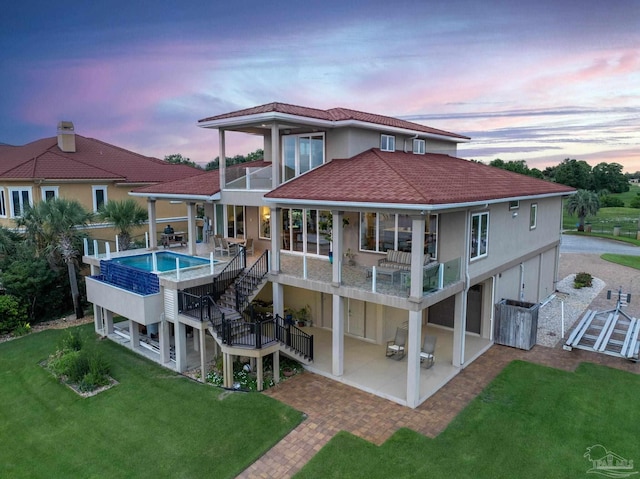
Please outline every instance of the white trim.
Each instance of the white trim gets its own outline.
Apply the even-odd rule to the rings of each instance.
[[[471,213],[470,230],[470,239],[472,244],[474,236],[473,231],[473,227],[474,217],[478,216],[478,225],[479,229],[476,233],[478,241],[478,244],[476,248],[478,254],[472,255],[470,249],[469,254],[470,261],[474,261],[478,259],[483,258],[488,256],[489,248],[489,217],[490,219],[489,211],[484,211],[482,212]],[[481,249],[480,241],[479,241],[482,237],[484,232],[482,228],[482,216],[486,216],[487,219],[486,224],[486,237],[485,252],[482,254],[480,254]]]
[[[17,191],[23,193],[21,192],[28,191],[28,198],[29,206],[33,206],[33,188],[30,186],[24,186],[20,187],[7,187],[8,194],[8,198],[10,209],[10,217],[13,218],[23,216],[21,215],[16,215],[14,210],[13,197],[13,192]],[[22,201],[22,194],[20,194],[20,205],[21,211],[24,211],[24,205]]]
[[[335,121],[310,118],[310,117],[287,114],[276,112],[265,112],[267,113],[254,114],[208,121],[197,121],[196,125],[203,128],[222,129],[228,129],[241,126],[249,127],[266,128],[266,126],[261,126],[261,124],[269,122],[286,122],[312,126],[317,126],[323,128],[337,128],[351,126],[371,130],[393,132],[405,136],[412,136],[418,133],[421,137],[439,140],[449,141],[455,143],[466,143],[470,141],[470,138],[463,138],[441,134],[427,132],[408,128],[396,127],[352,119]],[[278,129],[284,129],[291,128],[290,126],[284,126]],[[387,117],[402,121],[408,121],[392,117]]]
[[[40,191],[41,197],[41,201],[45,201],[46,199],[46,192],[49,191],[53,191],[54,195],[54,199],[60,198],[59,197],[59,186],[42,186],[40,187],[41,193]]]
[[[532,230],[536,228],[537,226],[537,220],[538,204],[536,203],[532,203],[530,207],[529,229]],[[532,222],[532,218],[533,220],[533,225]]]
[[[383,133],[380,136],[380,150],[387,152],[395,152],[396,150],[395,146],[396,142],[396,139],[394,135],[391,135]]]
[[[426,154],[426,142],[424,139],[416,138],[413,141],[412,149],[414,154],[418,154],[422,155]],[[415,147],[418,146],[418,148]]]
[[[190,200],[210,202],[219,201],[221,198],[220,192],[216,193],[212,195],[201,195],[179,194],[152,193],[134,192],[129,192],[128,195],[136,197],[142,197],[152,199],[179,200],[187,201]],[[246,191],[245,189],[240,191]]]
[[[7,216],[7,208],[6,201],[5,192],[3,187],[0,187],[0,218],[6,218]]]
[[[508,202],[510,198],[501,198],[459,203],[427,204],[409,203],[380,203],[337,201],[311,200],[288,198],[276,198],[264,197],[264,202],[285,205],[299,205],[303,207],[307,205],[311,205],[316,209],[338,209],[348,211],[359,211],[362,209],[377,209],[410,210],[424,212],[431,212],[457,209],[481,206],[487,206],[493,204]],[[564,192],[560,193],[551,193],[522,197],[519,199],[541,199],[553,197],[573,195],[576,192]]]
[[[97,191],[103,191],[104,193],[104,202],[105,206],[108,201],[108,189],[107,185],[92,185],[92,196],[93,208],[93,212],[97,212],[98,210],[97,200],[96,195]]]

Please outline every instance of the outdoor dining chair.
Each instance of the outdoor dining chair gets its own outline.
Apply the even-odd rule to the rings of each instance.
[[[423,343],[420,354],[420,359],[421,365],[425,365],[427,369],[433,366],[435,359],[435,349],[436,345],[437,337],[433,335],[425,335]]]
[[[407,338],[408,329],[397,327],[396,332],[394,340],[387,342],[386,351],[386,357],[392,357],[397,360],[402,359],[405,355],[405,350]]]

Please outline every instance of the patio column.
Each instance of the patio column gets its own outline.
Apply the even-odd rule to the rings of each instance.
[[[113,316],[113,312],[109,310],[103,309],[105,327],[106,327],[105,335],[113,334],[114,330]]]
[[[129,325],[130,345],[131,350],[135,350],[139,345],[139,328],[138,323],[132,320],[128,320]]]
[[[412,235],[411,258],[411,274],[410,297],[415,298],[422,298],[423,294],[424,269],[423,268],[424,263],[425,215],[412,217]]]
[[[466,290],[463,291],[455,295],[454,321],[453,344],[453,357],[452,361],[454,366],[458,367],[462,367],[464,364],[465,332],[466,328],[466,301],[467,299]]]
[[[274,383],[278,384],[280,381],[279,359],[279,351],[275,351],[273,354],[273,375]]]
[[[149,228],[149,249],[156,250],[158,242],[157,235],[157,227],[156,206],[156,202],[155,198],[148,198],[147,203],[148,214]]]
[[[333,294],[333,302],[332,341],[332,374],[335,376],[342,376],[344,373],[344,333],[345,299],[337,294]]]
[[[273,313],[275,315],[279,315],[280,317],[284,317],[284,289],[282,284],[278,283],[272,283],[272,291]]]
[[[186,331],[185,324],[177,321],[174,325],[175,338],[175,342],[174,347],[175,347],[176,365],[176,371],[181,373],[186,370]]]
[[[197,330],[200,345],[199,350],[200,348],[201,375],[201,382],[205,383],[206,381],[207,370],[206,369],[206,330]]]
[[[187,231],[188,241],[188,249],[189,255],[196,256],[196,242],[197,238],[196,221],[196,206],[195,202],[188,202],[187,206],[188,220],[188,227]]]
[[[274,121],[274,123],[271,127],[271,143],[272,181],[272,189],[276,188],[280,185],[281,163],[279,130],[277,125]]]
[[[271,266],[271,272],[277,275],[280,271],[280,254],[282,238],[281,213],[281,208],[271,207],[270,212],[271,245],[271,252],[270,256]]]
[[[162,364],[167,364],[170,360],[170,329],[169,322],[165,320],[160,321],[159,336],[160,358]]]
[[[225,188],[226,184],[226,154],[225,133],[224,129],[220,128],[219,131],[219,184],[221,192]]]
[[[407,344],[407,389],[406,393],[407,399],[407,407],[415,408],[419,405],[420,395],[420,358],[422,331],[421,332],[422,322],[422,311],[409,311],[409,322]]]
[[[257,390],[262,392],[263,388],[263,376],[264,378],[263,371],[263,360],[262,355],[255,359],[257,359],[256,369],[257,375]]]
[[[105,331],[103,315],[103,308],[94,303],[93,305],[94,315],[94,329],[96,333],[105,336]]]
[[[343,225],[344,211],[331,211],[333,225],[331,234],[332,238],[333,263],[332,268],[332,280],[334,285],[341,285],[341,271],[343,259]]]

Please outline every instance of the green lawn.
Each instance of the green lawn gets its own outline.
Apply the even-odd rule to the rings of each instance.
[[[54,350],[65,331],[50,330],[0,344],[0,477],[21,478],[118,478],[166,478],[235,477],[303,420],[300,412],[261,394],[232,392],[197,383],[154,364],[110,341],[96,341],[96,346],[108,359],[112,367],[112,376],[119,382],[117,386],[94,397],[83,399],[59,382],[38,364]],[[80,327],[87,338],[94,338],[92,324]]]
[[[601,258],[607,261],[626,266],[636,269],[640,269],[640,256],[623,255],[606,253],[606,254],[601,255]]]
[[[587,447],[598,444],[636,463],[640,460],[640,442],[638,431],[640,416],[637,399],[640,395],[640,376],[592,364],[582,364],[574,374],[524,362],[517,361],[512,363],[434,440],[407,429],[401,429],[380,447],[343,431],[338,434],[297,474],[296,478],[467,478],[546,478],[587,477],[591,463],[583,457]]]

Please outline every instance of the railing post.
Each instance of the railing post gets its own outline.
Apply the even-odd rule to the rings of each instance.
[[[314,338],[312,334],[309,339],[309,344],[310,348],[309,353],[309,359],[312,360],[313,360],[314,341]]]
[[[257,349],[261,349],[262,345],[262,324],[257,321],[253,324],[255,324],[255,332],[256,338],[255,336],[256,347]]]

